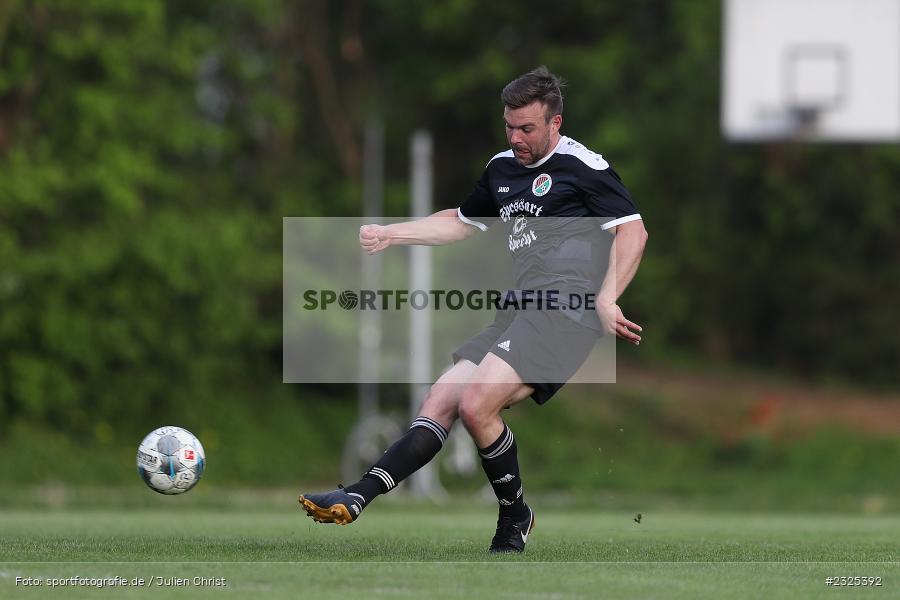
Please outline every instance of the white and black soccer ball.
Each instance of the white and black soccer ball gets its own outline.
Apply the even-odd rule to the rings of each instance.
[[[206,465],[205,452],[199,440],[188,430],[175,426],[165,426],[155,430],[146,436],[139,446],[137,453],[137,471],[148,487],[159,493],[169,495],[182,494],[195,486],[202,476]]]

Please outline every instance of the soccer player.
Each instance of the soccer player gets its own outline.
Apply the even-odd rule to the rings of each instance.
[[[420,220],[389,225],[366,225],[360,228],[359,243],[371,255],[394,245],[442,245],[465,239],[499,221],[509,230],[509,245],[519,289],[532,290],[563,286],[596,295],[592,310],[498,310],[495,321],[453,353],[454,365],[433,384],[409,430],[354,484],[326,493],[300,495],[299,502],[310,517],[319,522],[346,524],[356,520],[367,505],[429,462],[440,450],[454,422],[460,420],[477,445],[483,468],[499,502],[499,518],[489,552],[522,552],[535,522],[533,510],[525,503],[515,437],[500,415],[501,411],[531,396],[540,405],[550,399],[584,362],[599,336],[605,333],[639,345],[641,327],[625,318],[616,301],[636,273],[647,237],[642,220],[622,181],[605,159],[574,140],[560,134],[563,108],[562,81],[542,66],[510,82],[501,93],[509,149],[492,157],[471,194],[458,209],[445,210]],[[593,284],[589,273],[599,260],[592,254],[591,235],[612,235],[607,268]],[[556,231],[551,261],[549,245],[529,242]],[[584,225],[604,217],[600,233]],[[541,231],[540,223],[555,223]]]

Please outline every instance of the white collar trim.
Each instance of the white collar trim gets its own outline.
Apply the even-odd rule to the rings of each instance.
[[[552,151],[544,157],[538,161],[532,164],[526,165],[522,165],[531,169],[536,168],[542,165],[548,161],[552,157],[568,138],[561,135],[559,141]]]

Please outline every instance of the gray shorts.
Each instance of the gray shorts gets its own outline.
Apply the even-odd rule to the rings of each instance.
[[[453,363],[466,359],[478,365],[489,351],[512,367],[523,381],[534,388],[533,399],[539,404],[545,403],[575,374],[590,354],[601,334],[574,321],[559,310],[519,310],[510,308],[498,310],[494,322],[466,342],[453,353]]]

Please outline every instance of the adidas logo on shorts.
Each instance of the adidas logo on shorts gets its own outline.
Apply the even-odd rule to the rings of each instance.
[[[498,347],[508,352],[510,351],[510,340],[506,340],[497,344]]]

